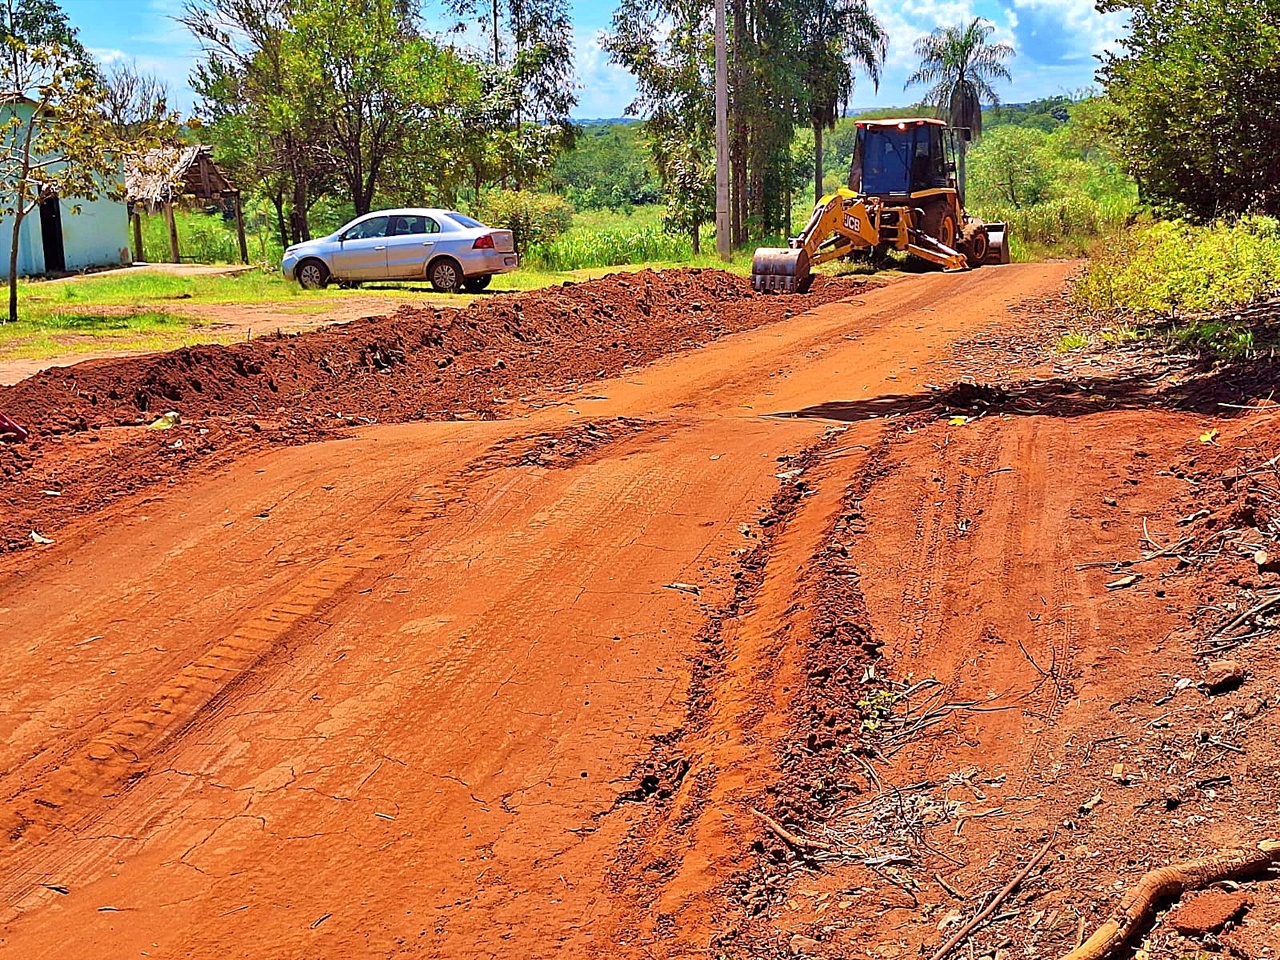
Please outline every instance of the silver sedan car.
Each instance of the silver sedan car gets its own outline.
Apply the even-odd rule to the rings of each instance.
[[[304,288],[319,289],[331,282],[352,283],[375,280],[428,280],[438,292],[455,292],[462,289],[475,293],[486,289],[493,275],[515,270],[519,264],[511,231],[491,228],[458,212],[427,208],[408,208],[378,211],[356,218],[331,235],[290,246],[283,255],[282,268],[286,279],[296,279]]]

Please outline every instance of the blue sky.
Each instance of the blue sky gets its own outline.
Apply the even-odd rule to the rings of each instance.
[[[886,106],[912,103],[916,92],[905,93],[902,86],[914,65],[911,49],[915,39],[940,24],[958,23],[977,14],[986,17],[996,25],[998,38],[1012,44],[1019,54],[1011,65],[1013,83],[1000,86],[1001,98],[1012,103],[1074,90],[1092,84],[1096,54],[1113,44],[1123,27],[1117,16],[1096,13],[1093,0],[868,0],[890,35],[889,55],[879,92],[862,77],[852,102],[857,106]],[[60,0],[72,22],[79,28],[82,41],[103,61],[130,60],[167,81],[175,108],[190,110],[192,97],[185,80],[198,51],[184,29],[172,19],[181,11],[181,0]],[[573,0],[579,104],[574,115],[581,118],[620,117],[635,93],[628,74],[609,63],[599,44],[599,34],[609,26],[615,0]],[[423,9],[429,25],[443,28],[448,20],[442,0],[424,0]]]

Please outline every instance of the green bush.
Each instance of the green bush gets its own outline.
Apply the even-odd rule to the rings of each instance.
[[[1078,304],[1101,313],[1132,313],[1174,318],[1181,312],[1198,312],[1240,307],[1280,292],[1280,220],[1263,215],[1200,228],[1183,222],[1162,222],[1123,234],[1112,248],[1094,259],[1088,271],[1073,290]]]
[[[568,230],[572,220],[573,210],[567,201],[559,196],[528,191],[494,190],[482,196],[477,208],[477,217],[490,226],[512,230],[517,249],[523,252],[534,246],[548,244]]]

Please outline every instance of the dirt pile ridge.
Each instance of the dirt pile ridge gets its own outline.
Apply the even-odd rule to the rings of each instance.
[[[45,371],[0,392],[0,410],[33,432],[27,444],[0,443],[0,476],[4,481],[5,520],[0,527],[0,552],[32,545],[31,531],[45,535],[69,518],[151,484],[172,480],[199,463],[218,464],[270,443],[291,444],[323,439],[362,424],[420,420],[500,419],[555,400],[551,395],[682,350],[695,349],[718,338],[790,317],[794,311],[855,295],[867,286],[862,280],[819,278],[804,302],[753,292],[747,279],[719,270],[687,268],[622,274],[515,295],[496,295],[459,310],[405,305],[392,314],[296,335],[272,336],[238,344],[196,346],[155,355],[95,361]],[[169,410],[180,413],[182,424],[161,432],[145,429]]]
[[[158,355],[87,363],[48,370],[0,392],[0,408],[29,429],[46,436],[100,427],[139,425],[173,409],[187,419],[229,415],[336,414],[396,421],[466,415],[493,417],[522,390],[565,385],[614,373],[626,366],[788,316],[793,305],[782,298],[754,293],[746,279],[722,271],[687,268],[657,272],[650,270],[483,300],[460,310],[406,306],[387,316],[369,318],[294,336],[269,337],[239,344],[189,347]],[[803,304],[807,307],[854,294],[866,285],[858,280],[821,278]]]

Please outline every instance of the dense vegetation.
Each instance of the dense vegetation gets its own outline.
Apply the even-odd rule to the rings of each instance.
[[[1280,165],[1276,161],[1280,132],[1280,6],[1271,0],[1112,0],[1111,6],[1132,13],[1131,28],[1120,55],[1108,57],[1101,72],[1116,108],[1117,139],[1127,164],[1142,189],[1143,198],[1170,215],[1185,214],[1200,220],[1251,213],[1280,214]]]

